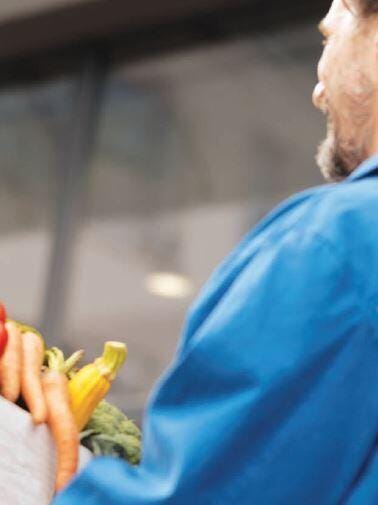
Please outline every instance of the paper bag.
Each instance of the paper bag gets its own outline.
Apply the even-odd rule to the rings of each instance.
[[[30,414],[13,404],[0,397],[0,505],[50,505],[54,492],[55,470],[55,448],[49,431],[46,425],[34,426]],[[83,467],[91,458],[90,452],[82,447],[80,455],[80,466]]]

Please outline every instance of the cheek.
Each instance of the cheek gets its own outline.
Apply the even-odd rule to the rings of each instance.
[[[339,105],[345,90],[345,84],[348,80],[346,73],[348,72],[348,65],[343,64],[344,59],[343,48],[338,44],[330,42],[326,47],[320,60],[318,68],[319,80],[324,84],[325,90],[325,94],[331,108],[335,108],[335,106]]]

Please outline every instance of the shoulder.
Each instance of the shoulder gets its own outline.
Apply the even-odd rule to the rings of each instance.
[[[270,215],[258,225],[257,231],[272,244],[279,244],[289,236],[301,236],[306,244],[316,243],[316,237],[331,244],[335,250],[344,250],[343,256],[348,252],[343,249],[354,245],[364,247],[368,246],[378,251],[378,201],[378,177],[370,177],[358,181],[324,185],[304,191],[293,196],[274,209]],[[300,245],[296,240],[296,246]]]
[[[335,302],[341,303],[352,298],[356,309],[361,310],[368,318],[375,328],[378,328],[378,177],[370,177],[364,179],[323,186],[294,196],[273,213],[260,248],[251,266],[254,282],[265,272],[269,272],[269,290],[276,285],[284,285],[288,295],[292,289],[294,293],[310,293],[324,302],[330,293],[336,297]],[[284,282],[276,281],[282,277]],[[291,279],[289,285],[286,279]]]
[[[311,205],[308,206],[296,228],[298,236],[306,237],[307,244],[316,244],[315,237],[327,244],[339,262],[347,266],[348,275],[353,277],[353,281],[357,288],[361,302],[367,307],[373,306],[375,311],[378,306],[378,177],[370,177],[359,180],[332,185],[325,191],[312,200]]]
[[[324,218],[328,217],[330,223],[334,222],[340,224],[345,221],[356,226],[370,226],[378,223],[378,177],[372,177],[350,182],[346,181],[332,186],[318,201],[316,208],[319,218]]]
[[[378,207],[378,176],[357,181],[343,183],[335,185],[328,191],[324,193],[317,200],[307,214],[302,225],[306,226],[306,219],[309,230],[320,235],[334,245],[336,249],[342,250],[344,255],[348,255],[352,261],[352,251],[363,253],[363,249],[369,248],[372,254],[377,255],[374,259],[378,260]]]

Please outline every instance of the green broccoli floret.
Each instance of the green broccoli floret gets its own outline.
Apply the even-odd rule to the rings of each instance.
[[[103,400],[96,409],[81,435],[82,443],[97,456],[102,455],[109,455],[125,459],[130,463],[134,465],[139,464],[141,456],[141,432],[137,426],[121,411],[116,407]]]
[[[97,433],[106,434],[112,436],[121,433],[134,436],[140,439],[141,437],[141,433],[138,427],[130,420],[127,417],[122,411],[115,406],[104,400],[103,400],[95,410],[89,422],[85,428],[85,430],[93,430]]]

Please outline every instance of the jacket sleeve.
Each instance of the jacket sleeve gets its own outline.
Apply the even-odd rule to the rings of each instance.
[[[194,505],[251,505],[333,504],[341,502],[358,475],[375,440],[378,417],[378,394],[371,395],[371,388],[378,380],[377,353],[377,333],[364,306],[348,265],[330,245],[319,236],[303,237],[290,232],[277,246],[264,246],[235,278],[226,292],[207,316],[157,385],[146,411],[144,425],[143,461],[139,468],[134,468],[119,460],[102,458],[92,462],[56,500],[54,505]]]

